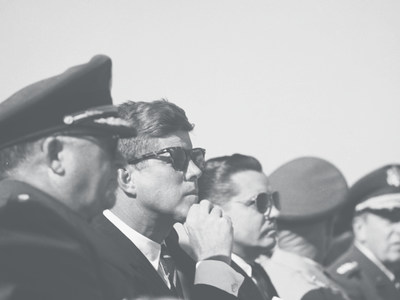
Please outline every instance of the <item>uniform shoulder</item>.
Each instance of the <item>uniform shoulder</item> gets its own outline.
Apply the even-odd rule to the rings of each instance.
[[[348,261],[336,266],[335,271],[338,275],[350,276],[360,270],[360,267],[358,262],[353,260],[354,261]]]
[[[333,276],[336,277],[341,276],[350,277],[354,275],[360,271],[360,265],[356,258],[355,254],[353,249],[351,249],[345,253],[341,256],[327,268],[328,272]]]

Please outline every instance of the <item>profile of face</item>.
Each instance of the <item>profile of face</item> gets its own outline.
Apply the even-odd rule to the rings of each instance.
[[[387,211],[366,212],[356,218],[353,225],[354,232],[357,240],[373,252],[376,257],[384,264],[388,266],[397,266],[396,269],[400,271],[400,209],[397,209],[391,212]]]
[[[264,173],[251,170],[236,172],[230,178],[230,183],[233,189],[237,192],[230,200],[221,206],[231,219],[234,230],[234,247],[233,252],[244,258],[249,255],[254,256],[270,251],[275,245],[276,241],[276,218],[279,214],[278,209],[273,205],[269,214],[260,212],[257,208],[255,197],[261,193],[270,193],[272,192],[268,178]]]
[[[135,187],[136,199],[139,203],[142,209],[158,218],[163,218],[169,220],[173,223],[178,222],[185,222],[189,209],[193,204],[198,202],[198,186],[197,181],[202,173],[199,167],[190,159],[187,166],[183,171],[175,169],[171,162],[158,159],[146,159],[135,166],[131,166],[131,170]],[[184,149],[192,149],[192,143],[188,132],[179,130],[167,136],[157,139],[154,144],[154,149],[149,149],[149,152],[157,152],[163,149],[171,147],[180,147]],[[171,154],[166,153],[161,155],[167,157]]]
[[[67,137],[71,140],[72,154],[67,162],[69,171],[66,179],[70,185],[74,187],[74,193],[76,198],[76,202],[80,202],[78,210],[82,213],[91,218],[99,214],[104,210],[110,208],[114,205],[116,200],[115,191],[117,187],[117,170],[123,163],[122,155],[117,151],[117,145],[118,139],[109,135],[87,136]]]

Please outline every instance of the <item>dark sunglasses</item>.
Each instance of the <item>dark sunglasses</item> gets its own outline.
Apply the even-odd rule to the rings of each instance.
[[[178,171],[185,171],[191,159],[197,167],[202,170],[204,169],[205,161],[205,149],[201,148],[187,149],[180,147],[170,147],[158,151],[145,154],[137,158],[128,161],[128,164],[136,164],[142,161],[149,159],[156,159],[164,161],[172,164],[173,168]],[[169,156],[162,156],[168,152]]]
[[[255,203],[256,206],[258,211],[263,214],[267,216],[269,216],[272,210],[273,205],[278,211],[280,208],[279,193],[276,191],[273,192],[269,193],[261,193],[249,199],[251,201],[250,204]]]

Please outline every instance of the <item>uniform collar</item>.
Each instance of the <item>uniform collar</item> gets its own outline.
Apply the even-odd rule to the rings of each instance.
[[[303,266],[304,266],[305,269],[309,269],[311,267],[320,271],[321,272],[323,272],[323,268],[320,264],[309,258],[302,256],[296,254],[291,252],[286,251],[278,247],[275,247],[272,257],[273,260],[280,263],[281,264],[290,267],[296,266],[296,268]]]
[[[379,268],[390,280],[390,281],[394,282],[395,280],[395,275],[375,256],[373,252],[359,242],[355,241],[354,243],[356,248],[363,254]]]

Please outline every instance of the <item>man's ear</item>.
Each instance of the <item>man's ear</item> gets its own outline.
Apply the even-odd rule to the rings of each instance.
[[[136,198],[136,186],[132,175],[130,170],[126,169],[128,168],[126,167],[122,168],[119,168],[117,177],[119,186],[124,192],[125,193],[131,197]]]
[[[367,215],[361,214],[354,216],[352,223],[353,231],[353,232],[357,241],[361,242],[365,241],[367,232],[364,224],[366,216]]]
[[[60,175],[65,175],[65,168],[64,155],[63,151],[65,151],[65,146],[62,140],[54,136],[49,137],[45,138],[41,146],[41,149],[44,154],[45,158],[48,168],[52,170],[53,173]]]

